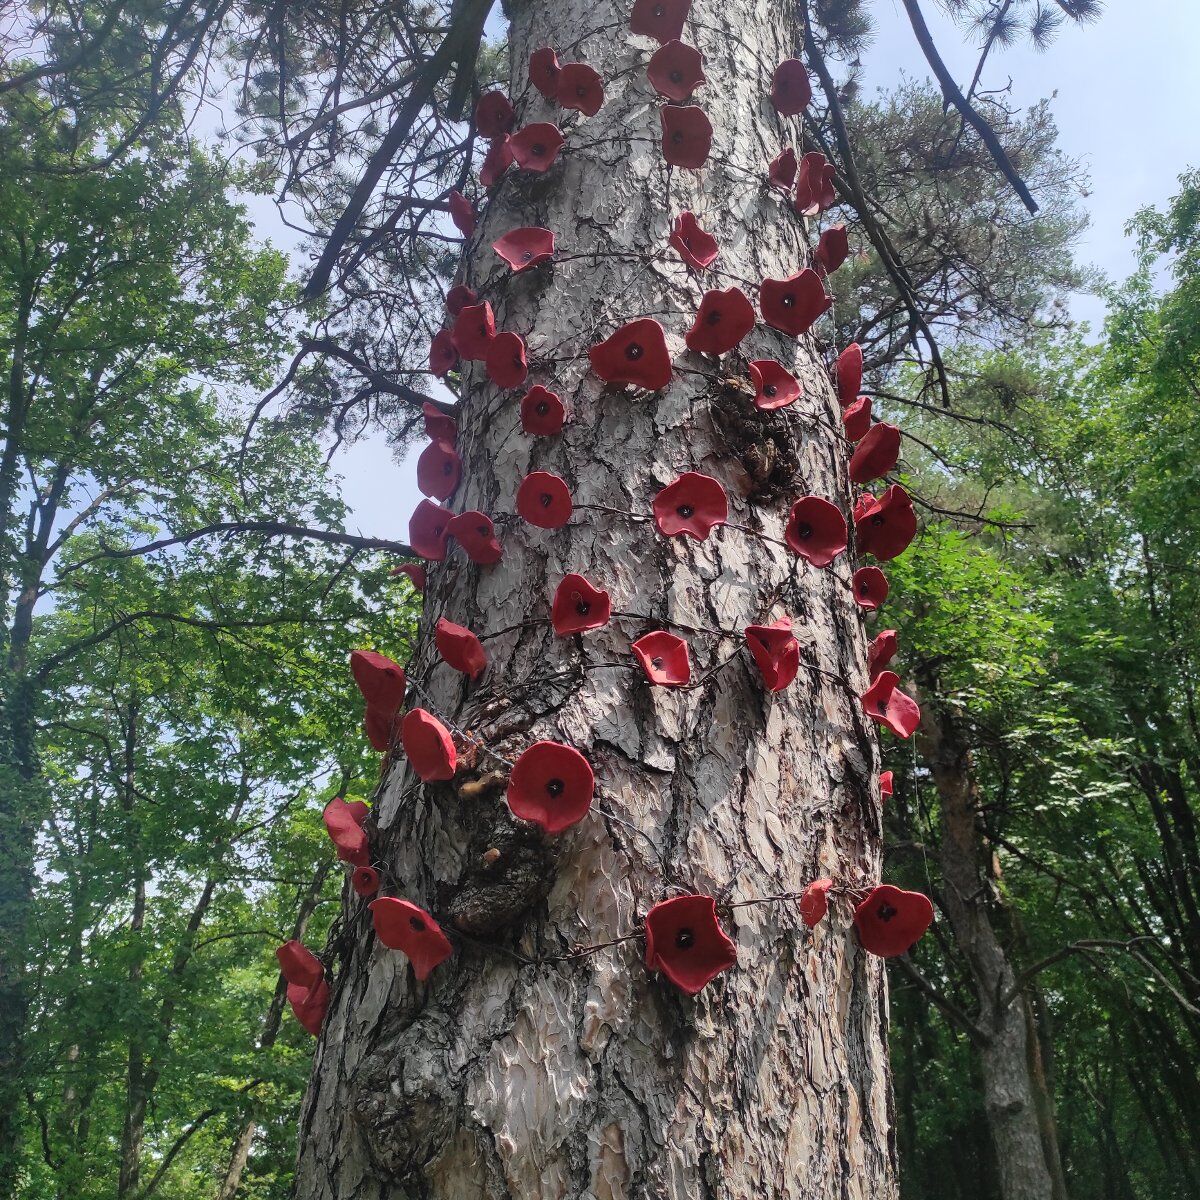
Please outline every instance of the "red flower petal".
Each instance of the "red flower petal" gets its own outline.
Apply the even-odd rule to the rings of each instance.
[[[840,509],[828,500],[815,496],[806,496],[795,501],[790,510],[784,533],[785,540],[789,548],[812,565],[819,568],[826,567],[844,551],[848,544],[848,530],[846,520]]]
[[[314,1036],[319,1036],[330,1000],[330,989],[323,977],[310,987],[301,985],[289,984],[287,988],[287,998],[296,1018],[305,1030]]]
[[[455,284],[447,293],[445,299],[445,307],[449,316],[456,317],[465,306],[477,303],[477,296],[474,290],[464,284]]]
[[[752,305],[740,288],[735,286],[723,291],[716,289],[708,290],[703,297],[693,325],[685,336],[685,343],[692,352],[720,355],[734,349],[755,325],[755,313]]]
[[[890,957],[905,953],[923,936],[933,920],[934,912],[930,899],[921,893],[906,891],[890,885],[879,885],[871,890],[855,910],[854,921],[862,948],[868,952],[883,957]]]
[[[334,844],[339,859],[357,866],[368,866],[370,861],[369,844],[362,826],[370,810],[363,802],[347,802],[339,796],[328,803],[323,811],[323,818],[329,837]]]
[[[768,180],[769,186],[785,191],[790,192],[795,183],[797,171],[797,162],[794,148],[787,147],[769,163]]]
[[[378,892],[380,884],[379,873],[371,866],[360,866],[353,871],[351,877],[351,885],[356,894],[365,898],[373,896]]]
[[[403,703],[406,690],[406,677],[404,669],[385,655],[370,650],[354,650],[350,656],[351,673],[366,703],[388,712],[395,712]]]
[[[783,116],[794,116],[799,114],[811,103],[812,91],[807,71],[802,63],[795,59],[788,59],[779,64],[773,74],[770,93],[772,103],[778,113]]]
[[[861,697],[864,710],[876,723],[887,726],[897,737],[907,740],[920,724],[920,708],[914,700],[897,687],[900,678],[894,671],[883,671],[874,680],[869,688]]]
[[[894,628],[879,632],[870,644],[868,652],[868,674],[872,678],[890,663],[897,651],[897,632]]]
[[[698,169],[704,164],[710,153],[713,134],[712,126],[705,112],[697,106],[686,106],[666,105],[659,111],[662,130],[662,148],[664,157],[670,165],[690,169]]]
[[[584,755],[572,747],[551,741],[537,741],[523,752],[512,769],[507,790],[507,804],[515,817],[538,825],[546,834],[556,835],[582,820],[590,809],[594,792],[594,777],[592,769]]]
[[[713,897],[698,895],[683,895],[656,903],[645,918],[645,965],[648,970],[661,972],[673,984],[689,995],[697,994],[722,971],[735,964],[737,959],[735,945],[722,928],[718,919]]]
[[[513,271],[517,272],[532,268],[552,258],[555,247],[555,234],[549,230],[541,227],[522,227],[511,230],[495,241],[492,246],[493,250],[509,264]]]
[[[469,510],[454,517],[447,523],[447,534],[455,538],[472,562],[482,565],[491,565],[500,561],[502,554],[501,544],[495,536],[494,525],[490,517],[478,510]]]
[[[444,412],[434,403],[427,401],[422,406],[425,433],[432,440],[443,440],[453,445],[457,442],[457,423],[455,418]]]
[[[483,673],[487,663],[487,656],[479,640],[473,632],[444,618],[439,618],[435,627],[435,645],[443,660],[454,669],[474,679]]]
[[[895,467],[899,457],[901,437],[898,427],[883,422],[873,425],[859,443],[851,457],[848,470],[851,481],[858,483],[865,483],[884,476]]]
[[[744,632],[752,656],[760,671],[768,690],[774,693],[783,690],[794,680],[799,668],[799,644],[792,631],[791,620],[787,617],[783,617],[769,625],[749,625]]]
[[[778,362],[774,360],[755,360],[749,363],[749,372],[756,389],[755,406],[761,410],[768,411],[778,409],[790,405],[800,398],[802,391],[799,381]]]
[[[529,61],[529,77],[531,82],[546,99],[553,100],[557,98],[557,82],[560,69],[555,51],[549,47],[542,47],[531,53]]]
[[[415,509],[409,523],[409,544],[414,554],[426,560],[441,561],[446,557],[446,526],[455,514],[430,500],[422,500]]]
[[[495,335],[488,349],[485,361],[485,369],[490,379],[500,388],[509,389],[521,386],[528,376],[528,365],[524,340],[516,333],[505,331]]]
[[[521,169],[542,173],[552,166],[564,144],[564,138],[557,126],[551,123],[543,122],[527,126],[509,138],[509,146],[514,159]]]
[[[598,112],[604,101],[603,81],[593,67],[583,63],[571,63],[561,66],[558,77],[556,95],[558,102],[565,108],[578,111],[589,117],[593,116]]]
[[[650,59],[647,68],[648,80],[657,92],[673,102],[685,102],[697,88],[707,82],[703,73],[703,56],[697,49],[678,40],[671,40],[661,46]]]
[[[691,6],[691,0],[635,0],[630,20],[630,28],[633,33],[650,37],[662,43],[679,39]]]
[[[453,341],[462,358],[474,361],[484,361],[495,335],[495,320],[490,304],[485,301],[480,304],[463,306],[457,317],[452,332]]]
[[[705,269],[715,261],[719,253],[719,244],[713,236],[701,229],[694,214],[686,210],[676,218],[669,240],[669,245],[676,250],[687,265],[698,270]]]
[[[292,939],[277,948],[276,955],[282,975],[288,983],[310,988],[323,978],[324,969],[322,963],[313,952],[296,939]]]
[[[409,959],[417,980],[423,982],[436,967],[452,955],[453,947],[433,917],[420,907],[408,901],[394,897],[381,897],[370,904],[375,931],[381,943],[388,948],[402,951]]]
[[[644,318],[628,323],[617,330],[606,340],[590,348],[589,356],[593,372],[608,383],[632,384],[653,391],[661,390],[669,384],[671,377],[671,360],[661,325],[653,319]]]
[[[815,253],[815,260],[819,271],[824,274],[829,274],[835,271],[844,263],[849,253],[849,245],[845,224],[838,224],[826,228],[820,236]]]
[[[448,500],[458,486],[461,476],[461,459],[453,445],[446,441],[434,440],[422,452],[417,461],[417,481],[419,490],[425,495],[441,501]]]
[[[814,927],[826,916],[828,909],[828,895],[833,883],[832,879],[825,878],[814,881],[806,887],[799,902],[799,911],[804,924],[810,928]]]
[[[451,190],[448,199],[448,206],[452,222],[463,236],[469,238],[473,233],[476,226],[477,218],[475,209],[470,200],[457,190]]]
[[[552,604],[551,618],[553,627],[557,636],[566,636],[601,627],[608,623],[611,613],[610,597],[606,591],[596,587],[581,575],[572,573],[565,576],[556,590]]]
[[[525,433],[536,436],[549,436],[561,432],[565,421],[566,410],[561,398],[555,393],[540,385],[536,385],[524,395],[521,403],[520,412],[522,427]]]
[[[763,279],[760,290],[760,307],[763,318],[769,325],[793,336],[799,336],[806,332],[819,317],[831,307],[834,298],[826,294],[820,277],[809,267],[796,274],[783,280]]]
[[[848,440],[855,442],[859,441],[864,437],[871,425],[872,414],[871,409],[872,402],[870,396],[861,396],[852,404],[846,407],[843,411],[844,432]]]
[[[502,91],[494,90],[480,97],[475,109],[475,122],[478,133],[488,140],[499,138],[510,131],[515,121],[514,109],[508,98]]]
[[[852,588],[856,603],[866,611],[876,611],[885,601],[889,591],[887,579],[878,567],[869,566],[860,568],[852,576]]]
[[[879,777],[880,790],[881,800],[892,797],[894,790],[893,773],[891,770],[882,772]]]
[[[836,203],[836,196],[833,167],[820,152],[811,152],[804,155],[800,162],[794,204],[796,211],[806,216],[815,216]]]
[[[861,389],[863,374],[863,355],[859,343],[852,343],[841,352],[836,361],[834,374],[839,400],[843,407],[851,405],[855,402]]]
[[[448,372],[456,367],[459,361],[459,354],[450,331],[445,328],[437,332],[431,341],[429,353],[429,367],[431,372],[438,377],[445,377]]]
[[[364,714],[364,729],[370,743],[375,750],[381,753],[389,752],[394,736],[397,712],[368,704]]]
[[[426,573],[424,567],[419,564],[411,563],[406,563],[393,568],[390,573],[392,576],[403,575],[407,576],[416,592],[423,592],[426,585]]]
[[[656,496],[652,505],[656,523],[661,533],[667,536],[688,535],[697,540],[705,540],[714,526],[726,523],[728,516],[728,502],[725,490],[718,480],[698,472],[686,472],[661,490]]]
[[[503,137],[492,142],[481,165],[479,173],[480,182],[484,188],[491,188],[496,184],[510,165],[515,161],[509,138]]]
[[[537,471],[526,476],[519,487],[516,499],[517,513],[531,524],[541,528],[558,529],[566,524],[573,511],[572,498],[564,480],[551,472]]]
[[[669,632],[660,630],[646,634],[633,643],[631,648],[641,665],[648,679],[652,684],[671,687],[685,686],[690,680],[690,662],[688,645],[685,640]]]
[[[900,555],[908,546],[915,536],[917,525],[911,499],[900,485],[891,485],[881,498],[867,497],[861,509],[856,505],[855,518],[856,535],[859,552],[873,555],[878,561],[889,561]]]
[[[431,714],[422,708],[414,708],[405,715],[401,725],[401,738],[405,753],[414,770],[423,782],[447,780],[453,778],[457,766],[456,748],[450,732]]]

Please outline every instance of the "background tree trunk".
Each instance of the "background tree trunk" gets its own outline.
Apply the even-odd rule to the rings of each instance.
[[[630,4],[558,0],[510,5],[510,51],[518,124],[563,117],[527,86],[528,54],[543,44],[594,65],[605,79],[606,103],[596,118],[569,126],[565,153],[548,175],[509,175],[490,202],[468,258],[467,279],[494,303],[498,326],[525,335],[534,364],[528,381],[556,388],[573,411],[562,438],[529,439],[519,430],[519,392],[498,395],[476,364],[465,381],[459,440],[465,475],[453,507],[511,514],[521,477],[537,468],[565,476],[578,506],[571,524],[554,534],[507,520],[502,563],[480,570],[455,551],[431,572],[409,700],[433,709],[511,760],[539,736],[577,745],[596,768],[600,810],[550,844],[516,828],[503,803],[503,782],[421,785],[399,763],[385,775],[371,827],[375,854],[394,874],[394,888],[473,936],[421,987],[403,957],[376,944],[365,905],[349,897],[341,972],[301,1118],[299,1197],[624,1198],[885,1197],[894,1194],[884,966],[858,949],[843,900],[812,936],[790,904],[737,908],[726,919],[740,962],[693,1001],[644,972],[635,940],[571,961],[523,965],[508,950],[536,959],[632,932],[652,903],[682,886],[736,901],[802,887],[817,876],[878,879],[880,827],[875,739],[855,694],[866,686],[863,624],[848,587],[850,562],[815,571],[777,545],[725,528],[702,543],[660,537],[653,525],[581,507],[596,504],[645,513],[660,487],[690,468],[717,476],[731,493],[731,520],[779,538],[790,499],[811,492],[849,506],[845,443],[826,368],[811,337],[795,342],[760,325],[720,368],[681,347],[704,288],[790,275],[808,261],[803,228],[787,200],[765,190],[766,163],[801,134],[769,106],[770,72],[798,48],[793,6],[774,0],[696,0],[684,37],[705,53],[708,84],[696,95],[716,129],[712,158],[700,173],[665,168],[656,102],[644,76],[651,46],[628,34]],[[675,381],[662,395],[606,391],[586,371],[586,350],[627,319],[659,317],[677,356]],[[852,684],[805,669],[790,690],[769,697],[741,645],[745,625],[790,614],[813,665]],[[557,640],[546,622],[552,589],[571,570],[609,589],[617,615],[606,630]],[[694,689],[650,689],[633,665],[628,643],[650,629],[674,626],[691,641]],[[758,414],[744,389],[720,382],[759,356],[794,364],[806,397],[778,415]],[[558,234],[559,262],[526,275],[501,273],[489,244],[509,228],[540,223]],[[671,218],[688,208],[721,240],[720,272],[701,285],[666,248]],[[477,686],[438,662],[429,634],[442,614],[484,636],[491,662]],[[725,640],[687,627],[728,631]]]

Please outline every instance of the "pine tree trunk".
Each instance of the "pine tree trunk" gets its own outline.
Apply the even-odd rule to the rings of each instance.
[[[297,1193],[305,1200],[371,1197],[722,1200],[890,1196],[895,1193],[884,968],[857,947],[845,901],[811,934],[790,903],[737,908],[725,918],[740,960],[693,1001],[643,969],[637,940],[570,961],[523,965],[510,952],[538,959],[635,931],[650,905],[681,887],[736,901],[800,888],[818,876],[878,880],[880,828],[875,737],[856,696],[865,686],[865,639],[844,556],[826,572],[809,567],[781,546],[726,527],[699,544],[587,504],[648,514],[654,493],[687,469],[715,475],[730,491],[731,520],[779,538],[790,500],[810,492],[850,506],[840,419],[819,345],[758,327],[719,368],[681,346],[704,289],[791,275],[810,259],[800,218],[764,186],[767,161],[800,136],[768,103],[771,70],[798,49],[794,7],[779,0],[697,0],[683,38],[703,50],[708,83],[696,96],[716,128],[713,156],[700,173],[665,168],[657,104],[644,76],[651,43],[630,37],[628,3],[557,0],[510,4],[510,52],[519,125],[563,116],[526,86],[529,52],[544,45],[594,65],[605,79],[605,107],[568,131],[565,154],[547,175],[508,175],[489,204],[467,265],[467,282],[488,288],[499,326],[525,335],[534,364],[528,380],[559,390],[572,412],[562,437],[531,439],[519,430],[517,393],[497,393],[476,366],[467,379],[459,429],[465,474],[453,507],[511,514],[521,477],[539,468],[563,475],[578,506],[571,524],[553,534],[513,519],[503,525],[504,561],[474,568],[455,549],[431,574],[409,696],[511,759],[538,737],[564,741],[582,750],[597,771],[599,810],[552,842],[515,828],[487,758],[452,784],[422,785],[398,762],[385,777],[370,826],[375,854],[395,872],[396,890],[473,936],[421,987],[402,956],[376,944],[364,905],[350,897],[340,973],[302,1114]],[[648,315],[663,321],[676,360],[674,383],[661,395],[607,390],[587,370],[586,349],[624,322]],[[745,625],[788,614],[811,663],[788,690],[771,697],[742,646]],[[633,663],[628,644],[649,629],[674,628],[691,642],[694,680],[732,659],[693,690],[651,689]],[[552,589],[571,570],[608,589],[619,614],[606,629],[559,640],[547,624]],[[762,356],[794,366],[806,395],[794,408],[762,415],[740,387],[720,382]],[[701,285],[666,248],[671,218],[688,208],[721,240],[720,274]],[[489,245],[502,232],[539,224],[558,234],[558,263],[521,276],[502,274]],[[439,663],[430,634],[442,615],[483,635],[491,661],[476,685]]]

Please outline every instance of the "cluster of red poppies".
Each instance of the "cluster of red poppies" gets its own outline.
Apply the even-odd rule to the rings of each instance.
[[[833,303],[824,281],[846,261],[849,248],[844,224],[822,231],[812,265],[785,279],[762,279],[756,308],[740,287],[706,290],[683,343],[691,353],[720,356],[734,352],[758,321],[795,338],[804,335]],[[705,81],[702,54],[680,39],[692,0],[635,0],[630,29],[660,43],[647,64],[647,79],[667,102],[660,108],[663,158],[672,166],[696,170],[709,157],[713,130],[704,111],[686,102]],[[425,497],[410,519],[409,542],[416,557],[442,562],[452,539],[476,565],[496,564],[504,552],[488,514],[445,508],[462,478],[455,420],[435,405],[425,405],[428,444],[418,459],[417,482]],[[458,767],[456,731],[420,706],[403,711],[406,682],[402,667],[376,652],[354,651],[350,666],[365,703],[365,728],[374,748],[389,753],[397,736],[413,772],[424,782],[452,780]],[[644,920],[645,964],[693,995],[737,959],[711,896],[683,894],[653,905]],[[586,757],[570,745],[538,740],[509,765],[507,801],[512,816],[557,836],[583,819],[592,807],[596,781]],[[464,360],[482,362],[493,385],[506,390],[524,387],[530,369],[525,342],[517,333],[497,331],[492,307],[461,282],[445,298],[451,324],[435,335],[430,350],[430,370],[444,376]],[[933,917],[928,898],[887,885],[859,889],[822,878],[794,896],[810,929],[826,915],[830,894],[845,894],[854,904],[854,922],[863,949],[882,956],[903,953],[922,935]],[[850,451],[847,474],[859,486],[884,478],[899,462],[900,430],[872,419],[870,397],[860,395],[864,356],[856,343],[837,356],[833,377]],[[556,124],[534,122],[513,133],[515,110],[503,92],[491,91],[475,107],[475,129],[490,142],[479,177],[490,188],[510,166],[542,173],[552,166],[566,140]],[[589,348],[590,369],[606,384],[659,391],[670,385],[674,368],[664,329],[657,320],[640,317]],[[650,499],[650,512],[625,515],[654,522],[662,536],[704,540],[729,521],[729,498],[718,479],[689,470]],[[379,896],[369,905],[380,942],[407,954],[420,981],[452,952],[452,944],[431,914],[403,899]],[[858,553],[886,563],[904,551],[917,532],[912,502],[903,488],[894,484],[878,495],[866,491],[854,506],[855,545]],[[849,525],[839,506],[810,494],[793,501],[784,528],[784,544],[814,568],[828,568],[849,546]],[[896,651],[896,632],[886,629],[870,644],[870,687],[858,697],[867,715],[902,738],[910,737],[919,722],[919,709],[887,667]],[[603,80],[587,63],[560,64],[553,49],[543,46],[529,58],[529,81],[549,101],[591,117],[604,103]],[[769,164],[767,185],[792,193],[796,213],[812,218],[835,204],[834,169],[819,152],[797,157],[788,147]],[[608,591],[574,572],[560,581],[550,602],[550,622],[558,637],[574,636],[609,625],[614,611]],[[792,684],[803,660],[788,616],[743,630],[746,646],[769,692]],[[325,809],[325,822],[340,858],[354,866],[353,886],[362,897],[375,897],[380,885],[362,826],[367,806],[336,799]],[[568,523],[576,506],[565,480],[548,471],[534,471],[521,482],[515,497],[516,514],[531,526],[554,531]],[[650,684],[678,688],[691,685],[690,649],[686,639],[662,628],[643,635],[628,647]],[[278,951],[293,1006],[306,1029],[323,1014],[329,995],[317,959],[293,941]],[[555,234],[541,227],[521,227],[500,236],[491,247],[512,272],[531,270],[554,259]],[[487,654],[475,633],[443,618],[435,625],[435,645],[443,662],[474,680],[487,668]],[[799,381],[779,361],[762,358],[747,364],[758,410],[769,411],[792,405],[803,396]],[[674,220],[667,244],[693,272],[707,271],[721,254],[718,242],[689,211]],[[559,394],[537,383],[520,400],[521,429],[538,438],[560,433],[569,414]],[[788,59],[773,72],[770,97],[781,116],[798,116],[812,99],[803,64]],[[851,594],[862,610],[876,610],[889,590],[880,567],[868,564],[852,573]],[[452,220],[466,238],[474,234],[477,213],[457,190],[447,202]],[[422,590],[425,569],[412,563],[398,567]],[[881,795],[891,795],[891,771],[880,776]]]

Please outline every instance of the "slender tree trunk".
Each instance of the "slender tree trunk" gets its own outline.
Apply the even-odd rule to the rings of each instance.
[[[523,964],[506,950],[536,959],[634,932],[648,908],[680,886],[736,901],[801,888],[818,876],[877,880],[881,829],[874,734],[856,696],[866,685],[863,621],[851,597],[847,556],[823,572],[800,562],[781,546],[726,527],[702,542],[660,536],[652,524],[579,507],[559,533],[505,520],[503,562],[475,569],[456,551],[430,574],[419,651],[410,667],[414,698],[511,759],[540,737],[576,745],[595,766],[601,810],[549,843],[517,828],[504,807],[503,782],[423,786],[398,765],[384,780],[372,825],[375,853],[391,870],[398,890],[473,936],[421,987],[402,956],[375,943],[365,906],[351,899],[341,972],[302,1113],[297,1192],[305,1200],[360,1197],[719,1200],[884,1197],[895,1194],[884,970],[856,946],[845,900],[809,935],[792,904],[737,908],[727,918],[739,962],[692,1001],[643,969],[637,940],[567,962]],[[792,274],[809,260],[799,219],[762,185],[768,160],[800,134],[774,115],[767,97],[774,65],[796,53],[795,7],[780,0],[696,0],[685,36],[706,54],[702,103],[716,130],[712,159],[700,173],[665,168],[657,104],[644,78],[648,51],[628,33],[629,0],[526,0],[509,5],[509,44],[519,124],[561,117],[526,86],[528,55],[543,44],[593,64],[605,79],[606,103],[597,116],[570,129],[566,151],[550,173],[506,178],[486,211],[467,270],[469,283],[487,287],[500,327],[525,334],[534,363],[529,382],[553,385],[573,411],[562,437],[533,440],[520,433],[517,392],[499,395],[476,366],[467,376],[459,440],[465,475],[453,506],[510,514],[521,477],[538,468],[564,475],[577,503],[648,513],[655,492],[687,469],[716,475],[729,489],[732,521],[780,537],[789,501],[810,492],[849,507],[846,454],[828,374],[812,338],[787,339],[760,324],[719,368],[681,346],[704,289],[666,248],[672,216],[690,208],[723,245],[714,287]],[[676,379],[661,395],[605,390],[586,371],[586,350],[629,319],[660,317],[676,357]],[[745,625],[786,614],[796,622],[808,664],[790,689],[771,697],[742,648]],[[604,630],[559,640],[548,626],[549,597],[565,573],[575,571],[608,589],[618,614]],[[650,689],[628,651],[633,638],[673,624],[690,639],[696,688]],[[793,365],[806,391],[801,403],[774,416],[758,413],[742,388],[720,382],[762,356]],[[562,262],[509,277],[487,246],[510,227],[540,224],[557,232]],[[476,686],[437,661],[429,634],[442,615],[485,636],[490,665]],[[685,628],[728,631],[726,640]]]
[[[1063,1200],[1066,1194],[1057,1145],[1051,1096],[1037,1086],[1041,1071],[1038,1042],[1030,1033],[1024,996],[1008,1001],[1016,977],[991,920],[992,886],[987,870],[987,853],[978,819],[979,797],[968,748],[950,716],[935,703],[926,703],[922,709],[921,749],[931,767],[940,802],[940,858],[944,906],[953,931],[955,944],[966,960],[974,982],[979,1008],[977,1021],[987,1040],[977,1044],[983,1080],[985,1109],[997,1155],[1003,1200]]]

